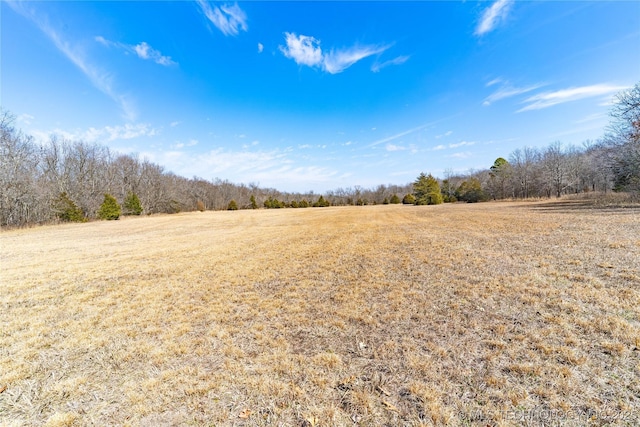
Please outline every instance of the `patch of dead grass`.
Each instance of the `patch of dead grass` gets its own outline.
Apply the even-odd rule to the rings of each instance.
[[[537,421],[550,414],[564,425],[637,425],[640,399],[640,214],[632,209],[613,211],[551,209],[544,203],[495,203],[428,207],[382,206],[270,211],[207,212],[0,232],[1,269],[0,323],[0,422],[11,425],[166,425],[189,424],[236,425],[521,425],[523,419]]]

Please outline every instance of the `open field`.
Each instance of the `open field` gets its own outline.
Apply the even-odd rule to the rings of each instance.
[[[0,232],[0,425],[284,425],[301,426],[384,425],[638,425],[640,421],[640,209],[596,209],[577,201],[558,202],[461,204],[430,207],[382,206],[193,213]]]

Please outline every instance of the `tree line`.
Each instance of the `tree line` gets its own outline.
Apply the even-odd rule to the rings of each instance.
[[[611,113],[612,121],[607,133],[598,141],[588,141],[580,146],[565,146],[557,141],[544,148],[523,147],[515,150],[506,158],[499,158],[486,169],[459,174],[447,169],[442,180],[422,173],[414,183],[379,185],[371,189],[357,186],[328,191],[324,194],[284,192],[251,184],[237,184],[217,178],[211,181],[198,177],[186,178],[167,171],[161,166],[132,154],[115,153],[102,145],[80,141],[69,141],[52,136],[47,144],[37,144],[33,138],[13,126],[14,118],[8,111],[0,111],[0,227],[17,227],[61,221],[83,221],[100,218],[115,219],[120,216],[203,210],[274,208],[294,208],[397,203],[414,204],[434,204],[459,201],[472,202],[501,199],[561,196],[565,194],[587,192],[626,191],[636,195],[640,192],[640,83],[633,88],[619,94]]]

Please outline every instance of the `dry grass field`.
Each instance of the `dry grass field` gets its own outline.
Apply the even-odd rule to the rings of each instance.
[[[402,205],[196,213],[42,227],[0,232],[0,425],[68,425],[381,426],[640,425],[640,208],[600,209],[585,202],[566,200],[558,202],[462,204],[418,207]]]

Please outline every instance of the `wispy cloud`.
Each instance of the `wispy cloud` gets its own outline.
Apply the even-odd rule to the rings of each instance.
[[[399,65],[403,64],[407,61],[409,60],[410,56],[399,56],[395,58],[390,60],[379,63],[376,62],[371,68],[372,71],[376,73],[383,69],[384,68],[393,65]]]
[[[495,81],[489,82],[492,84],[487,84],[487,86],[491,86],[499,83],[503,83],[499,89],[489,96],[483,101],[483,106],[488,106],[497,101],[530,92],[544,86],[542,83],[524,87],[517,87],[513,86],[508,82],[500,80],[501,81]]]
[[[389,46],[355,46],[348,49],[338,50],[333,50],[329,53],[324,55],[324,69],[328,72],[332,74],[340,73],[362,59],[370,56],[379,54],[385,51]]]
[[[517,111],[520,112],[542,109],[564,103],[597,96],[609,96],[628,88],[625,86],[618,86],[607,84],[598,84],[588,86],[576,87],[537,94],[526,99],[523,103],[529,104]]]
[[[279,149],[271,150],[245,150],[237,151],[220,148],[213,149],[203,153],[198,153],[172,146],[172,150],[141,152],[141,156],[164,166],[173,172],[185,176],[201,176],[207,178],[218,176],[224,176],[234,182],[259,182],[261,186],[277,188],[285,188],[295,191],[304,191],[338,179],[338,172],[333,169],[316,165],[302,165],[292,158],[286,150]]]
[[[453,158],[464,159],[472,157],[472,153],[467,151],[468,152],[460,152],[452,154],[446,157]]]
[[[369,147],[372,147],[395,140],[402,137],[413,133],[426,128],[433,123],[427,123],[429,124],[422,125],[396,134],[376,141],[369,145]]]
[[[447,149],[463,147],[464,146],[471,146],[476,144],[476,142],[474,141],[461,141],[457,143],[451,143],[447,145],[441,144],[430,149],[433,151],[438,151]]]
[[[51,135],[56,135],[65,139],[73,141],[97,142],[102,143],[123,140],[129,140],[140,137],[152,137],[157,135],[161,132],[147,123],[140,123],[134,124],[128,123],[123,125],[107,126],[100,128],[90,127],[87,129],[66,130],[57,128],[49,131],[35,130],[30,130],[30,133],[41,143],[48,141]]]
[[[33,119],[34,121],[35,117],[29,114],[24,113],[17,116],[16,120],[20,123],[26,125],[31,125]]]
[[[398,151],[403,151],[407,149],[406,147],[388,143],[385,147],[386,150],[391,152]]]
[[[201,10],[208,20],[226,36],[237,36],[241,30],[246,32],[248,30],[246,13],[239,7],[237,3],[231,4],[226,4],[219,6],[214,6],[205,0],[197,0],[197,3]]]
[[[115,90],[112,79],[111,74],[99,68],[90,62],[79,46],[75,46],[63,38],[57,30],[50,25],[47,16],[39,15],[33,7],[33,3],[9,1],[7,3],[13,10],[22,15],[31,21],[45,34],[58,50],[82,72],[87,77],[94,87],[109,97],[118,104],[127,119],[133,122],[137,114],[132,100],[129,96],[121,93]]]
[[[460,141],[462,142],[449,144],[449,148],[455,148],[463,146],[468,146],[475,145],[476,142],[474,141]]]
[[[575,124],[580,124],[593,121],[600,120],[604,120],[608,118],[608,115],[605,113],[595,113],[587,116],[579,120],[574,121]]]
[[[258,49],[258,53],[262,53],[264,49],[264,45],[262,43],[258,43],[257,47]]]
[[[96,36],[95,40],[101,44],[108,47],[116,47],[124,50],[127,52],[132,53],[144,60],[151,60],[158,64],[165,66],[177,65],[177,63],[171,59],[171,57],[163,55],[161,52],[153,48],[146,42],[142,42],[136,45],[131,45],[119,42],[110,41],[101,36]]]
[[[166,66],[171,65],[177,65],[169,56],[162,55],[159,51],[154,49],[145,42],[142,42],[137,45],[133,46],[134,50],[139,57],[143,59],[148,59],[152,60],[158,64]]]
[[[437,135],[435,137],[435,139],[439,139],[441,138],[451,136],[449,135],[453,134],[453,131],[450,130],[444,133],[445,134]]]
[[[477,36],[481,36],[495,29],[500,22],[506,19],[514,0],[497,0],[488,8],[484,11],[474,33]]]
[[[286,32],[285,35],[285,46],[279,46],[280,51],[288,58],[293,59],[297,64],[312,67],[317,67],[331,74],[335,74],[340,73],[362,59],[370,56],[380,54],[390,47],[388,46],[376,46],[372,45],[364,46],[355,46],[344,49],[332,49],[327,53],[323,52],[319,40],[311,36],[301,35]]]

